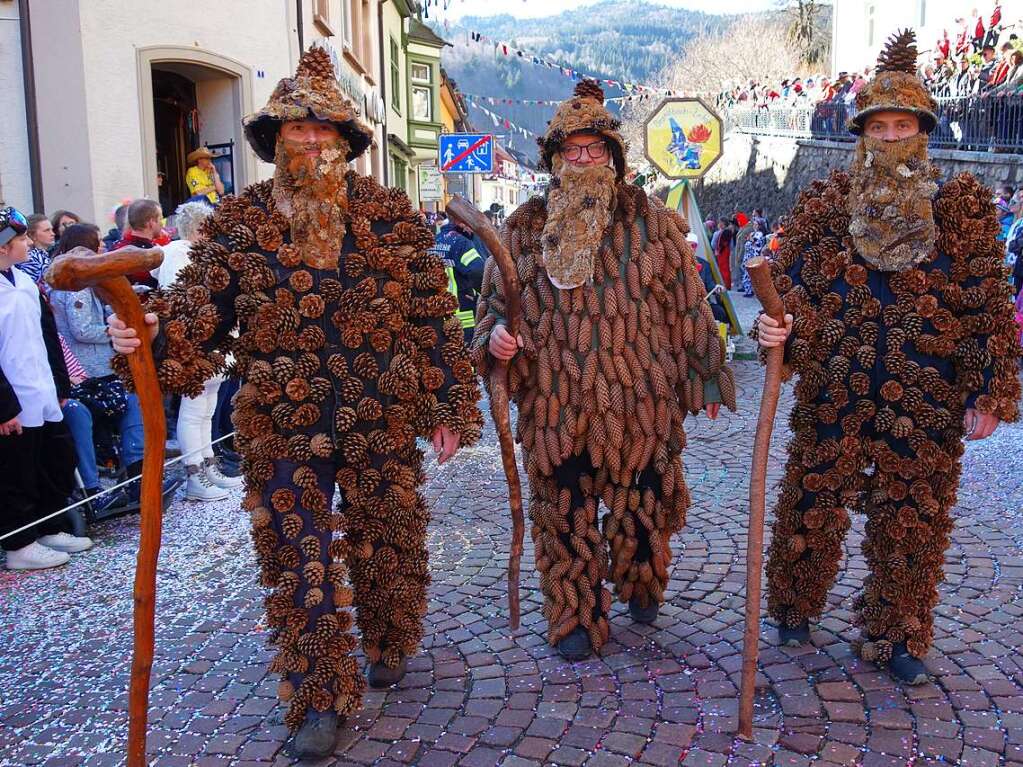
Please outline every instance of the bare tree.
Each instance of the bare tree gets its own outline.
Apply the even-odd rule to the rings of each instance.
[[[830,47],[830,39],[825,9],[818,0],[778,0],[788,21],[787,33],[790,41],[799,48],[801,62],[811,66],[819,64],[827,57]]]

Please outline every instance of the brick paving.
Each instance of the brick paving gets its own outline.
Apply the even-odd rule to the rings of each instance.
[[[864,521],[856,519],[827,614],[814,631],[812,648],[780,649],[765,623],[754,744],[734,739],[742,629],[747,471],[762,373],[753,362],[737,362],[742,412],[713,422],[690,421],[686,467],[694,502],[686,529],[677,537],[667,601],[655,626],[634,626],[620,604],[612,612],[612,640],[598,659],[567,665],[545,644],[529,536],[523,563],[523,628],[511,636],[506,621],[505,570],[509,534],[504,481],[494,435],[444,468],[428,465],[433,580],[424,646],[399,689],[368,693],[363,711],[347,720],[334,756],[319,764],[521,767],[540,765],[740,765],[893,767],[897,765],[1023,766],[1023,478],[1019,472],[1023,427],[1002,427],[992,439],[970,446],[929,664],[935,683],[905,689],[850,653],[851,603],[866,569],[859,548]],[[233,500],[206,506],[177,501],[167,513],[159,573],[157,655],[153,673],[150,756],[158,767],[244,767],[291,764],[275,696],[276,681],[264,673],[269,659],[246,521]],[[60,570],[32,574],[0,573],[0,622],[6,640],[0,652],[0,765],[115,765],[123,763],[131,628],[131,586],[137,518],[112,521],[95,529],[97,547]],[[784,420],[779,419],[776,454],[783,456]],[[769,485],[781,474],[777,460],[769,471]]]

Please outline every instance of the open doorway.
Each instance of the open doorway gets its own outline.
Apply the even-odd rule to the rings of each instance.
[[[152,61],[149,68],[153,109],[152,151],[154,155],[158,195],[166,216],[172,214],[175,208],[190,197],[185,181],[188,154],[199,147],[210,147],[227,194],[247,182],[245,163],[234,156],[241,144],[242,80],[238,74],[202,64],[183,61]]]
[[[197,106],[195,82],[182,75],[154,67],[152,71],[153,100],[157,166],[160,202],[164,215],[170,215],[176,206],[189,197],[184,181],[187,168],[186,160],[188,153],[199,146],[199,111]]]

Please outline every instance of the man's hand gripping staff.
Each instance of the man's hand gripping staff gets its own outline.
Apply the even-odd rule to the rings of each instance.
[[[508,383],[508,366],[514,351],[506,356],[494,354],[496,361],[491,373],[491,410],[500,442],[503,465],[509,488],[509,498],[512,515],[513,533],[508,568],[508,588],[510,623],[513,630],[518,628],[520,616],[518,585],[524,534],[524,521],[521,486],[510,423]],[[515,264],[490,221],[469,202],[457,196],[448,204],[448,212],[467,222],[483,240],[499,267],[506,297],[506,310],[507,334],[515,348],[521,314],[520,307],[521,286]]]

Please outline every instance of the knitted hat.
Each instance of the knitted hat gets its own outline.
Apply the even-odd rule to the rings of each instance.
[[[886,43],[878,58],[874,79],[861,89],[856,97],[857,112],[848,125],[849,131],[858,136],[862,133],[866,119],[872,114],[884,111],[895,111],[908,112],[917,116],[922,131],[929,133],[937,126],[936,103],[916,73],[917,48],[914,30],[907,29],[895,33]]]
[[[360,122],[358,109],[341,93],[330,57],[325,50],[314,46],[303,54],[294,77],[281,79],[275,88],[266,106],[260,111],[243,119],[245,136],[256,153],[263,161],[274,162],[277,139],[282,123],[286,121],[312,119],[328,121],[334,123],[350,146],[348,161],[356,158],[368,148],[372,140],[372,132]]]
[[[582,132],[590,132],[601,136],[607,141],[614,163],[618,180],[622,180],[627,172],[626,160],[627,147],[619,131],[621,123],[604,106],[604,92],[595,80],[582,80],[575,88],[573,97],[562,103],[549,123],[546,135],[537,139],[540,150],[540,170],[553,171],[553,158],[569,135]]]

